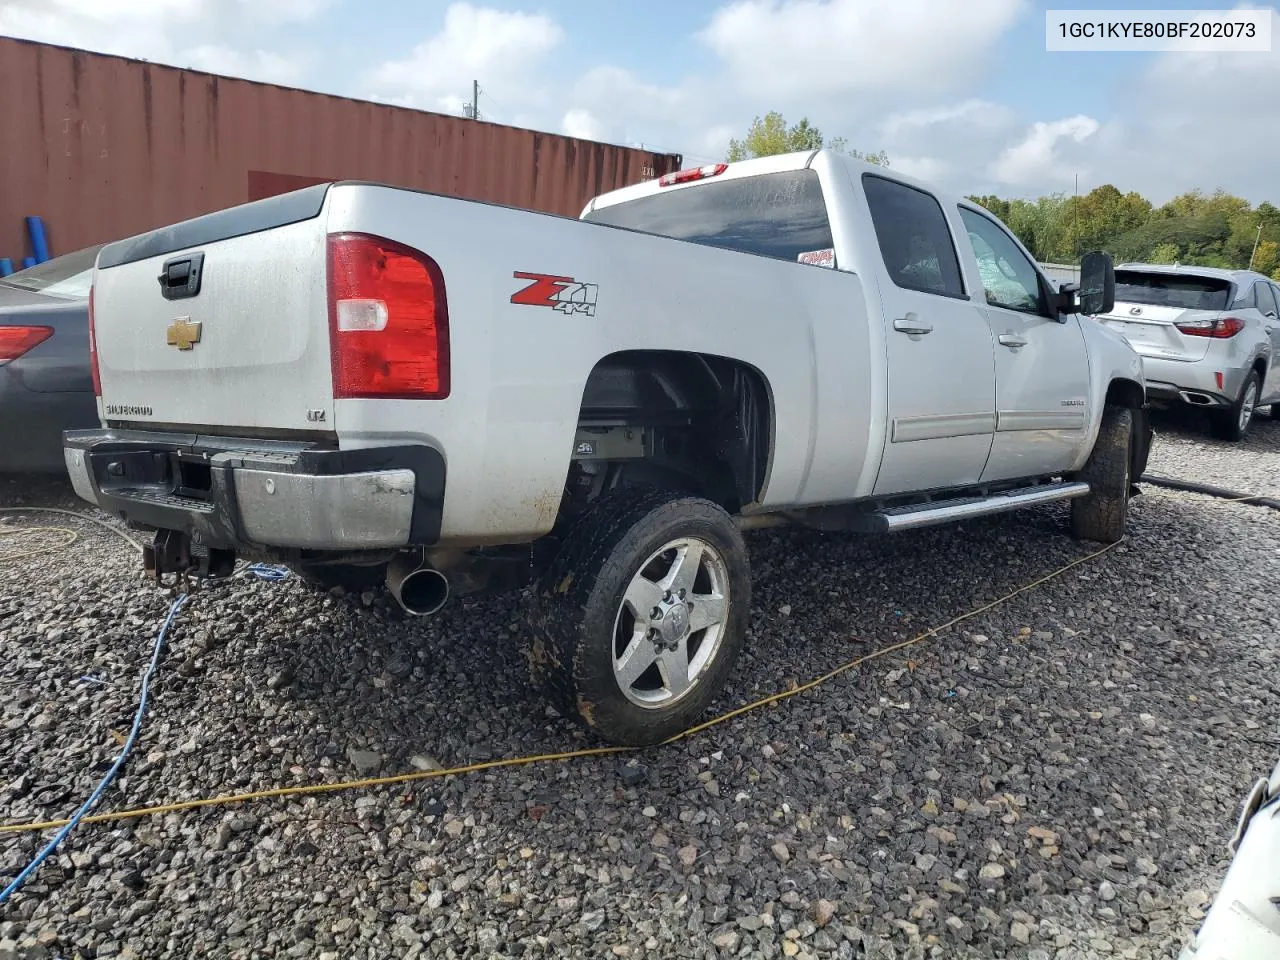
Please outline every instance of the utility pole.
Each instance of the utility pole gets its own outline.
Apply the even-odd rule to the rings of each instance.
[[[466,111],[467,115],[470,119],[477,120],[479,119],[478,99],[480,90],[479,89],[478,80],[473,80],[473,98]]]
[[[1074,195],[1078,197],[1078,172],[1074,176],[1075,180]]]
[[[1255,238],[1255,242],[1252,249],[1249,264],[1247,269],[1252,270],[1253,263],[1259,243],[1262,226],[1263,225],[1259,224]]]

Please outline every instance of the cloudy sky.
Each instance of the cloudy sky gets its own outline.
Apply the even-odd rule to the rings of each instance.
[[[1022,0],[556,0],[445,2],[422,0],[0,0],[0,33],[351,96],[458,114],[478,79],[482,119],[683,153],[688,164],[719,158],[756,115],[779,109],[790,121],[806,115],[827,134],[843,136],[861,150],[887,150],[895,167],[963,191],[1027,197],[1110,182],[1160,201],[1188,188],[1225,188],[1254,200],[1280,199],[1280,16],[1273,11],[1274,52],[1245,54],[1046,53],[1045,3]],[[1126,8],[1204,8],[1208,2],[1127,0]]]

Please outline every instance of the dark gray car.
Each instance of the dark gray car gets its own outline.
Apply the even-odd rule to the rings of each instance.
[[[63,472],[62,431],[91,428],[99,425],[89,357],[88,298],[93,266],[99,247],[95,246],[50,260],[0,279],[0,472]]]

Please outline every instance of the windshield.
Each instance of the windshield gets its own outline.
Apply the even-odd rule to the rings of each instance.
[[[92,280],[92,273],[97,254],[103,244],[99,244],[51,259],[43,263],[17,272],[0,280],[5,285],[67,298],[87,298]]]
[[[1186,309],[1214,311],[1226,310],[1231,286],[1230,280],[1220,278],[1117,270],[1115,300],[1129,303],[1164,306]]]

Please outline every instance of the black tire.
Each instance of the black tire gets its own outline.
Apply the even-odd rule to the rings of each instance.
[[[1078,538],[1110,544],[1122,540],[1125,529],[1132,476],[1132,452],[1134,412],[1131,408],[1109,406],[1104,409],[1102,421],[1094,447],[1087,462],[1075,479],[1090,483],[1091,493],[1072,500],[1071,525],[1073,534]]]
[[[1215,438],[1229,442],[1239,442],[1245,437],[1256,411],[1256,402],[1261,386],[1261,380],[1256,369],[1250,371],[1243,384],[1239,395],[1234,403],[1227,410],[1213,411],[1210,422],[1211,432]],[[1246,400],[1251,390],[1255,405],[1246,418],[1243,414]]]
[[[613,490],[591,505],[567,532],[559,552],[542,575],[530,615],[534,638],[529,660],[533,676],[549,701],[563,715],[576,717],[589,730],[610,743],[640,747],[659,743],[693,724],[727,680],[743,645],[750,602],[750,574],[746,545],[731,517],[715,503],[676,492],[634,488]],[[632,701],[615,675],[614,658],[644,624],[628,624],[623,595],[662,547],[682,538],[694,538],[712,547],[727,586],[722,629],[702,672],[669,704],[642,706]],[[689,631],[683,650],[695,650],[712,636],[710,632]],[[633,695],[643,676],[627,688]],[[637,644],[650,643],[647,633]]]
[[[1269,414],[1272,420],[1280,420],[1280,403],[1274,403],[1269,406]]]
[[[317,589],[327,591],[339,587],[351,592],[360,592],[377,587],[385,582],[386,567],[382,565],[368,566],[349,564],[294,563],[287,566],[303,582]]]

